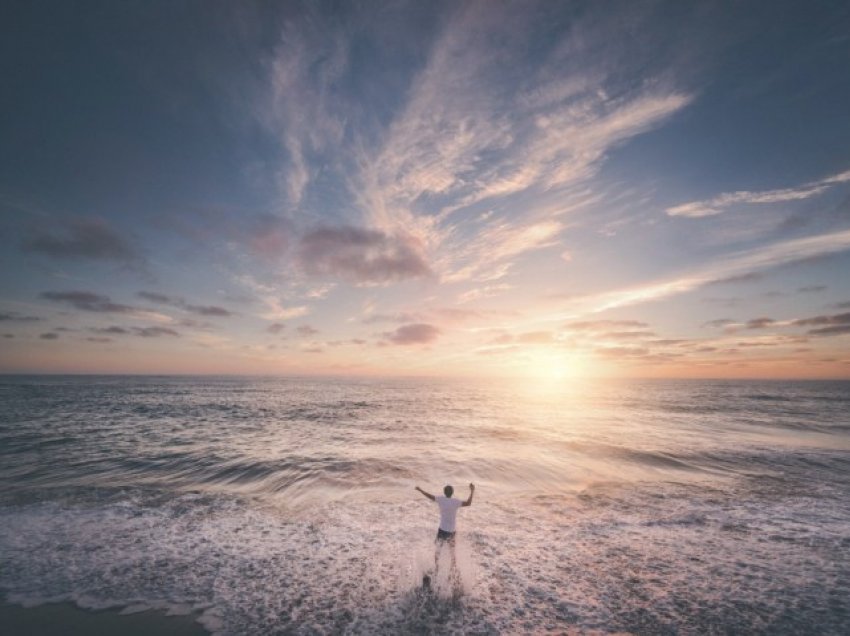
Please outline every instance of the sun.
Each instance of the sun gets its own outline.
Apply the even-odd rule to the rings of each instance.
[[[569,380],[577,379],[585,376],[587,372],[587,365],[585,360],[576,353],[562,350],[543,349],[531,352],[524,356],[522,367],[525,375],[531,379],[544,384],[561,384]]]

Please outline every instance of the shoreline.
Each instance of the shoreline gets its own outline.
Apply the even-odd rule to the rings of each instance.
[[[0,604],[0,623],[3,627],[3,633],[12,636],[37,635],[44,636],[110,636],[118,633],[124,636],[143,636],[151,634],[162,636],[209,636],[210,632],[197,621],[197,614],[179,615],[167,615],[164,611],[154,609],[128,614],[121,613],[125,608],[114,608],[99,610],[84,609],[69,601],[26,607],[3,600]]]

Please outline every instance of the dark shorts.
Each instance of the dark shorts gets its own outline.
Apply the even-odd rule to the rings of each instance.
[[[453,542],[455,537],[455,532],[449,532],[439,529],[436,536],[436,541],[446,541]]]

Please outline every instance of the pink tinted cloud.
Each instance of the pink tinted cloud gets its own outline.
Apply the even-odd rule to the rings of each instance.
[[[338,277],[356,284],[381,284],[428,276],[431,272],[415,241],[401,236],[386,234],[380,231],[345,226],[341,227],[322,227],[308,233],[302,237],[297,250],[297,260],[308,275]]]

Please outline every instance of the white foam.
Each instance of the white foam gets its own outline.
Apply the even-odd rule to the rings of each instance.
[[[687,485],[652,485],[595,487],[579,498],[548,496],[539,500],[489,501],[484,495],[461,513],[456,559],[459,581],[452,581],[445,548],[431,594],[422,592],[422,575],[434,570],[435,511],[423,501],[342,501],[298,511],[253,500],[219,496],[182,496],[166,501],[137,494],[113,503],[43,503],[0,509],[0,584],[12,602],[30,605],[67,599],[89,608],[124,607],[127,613],[153,608],[175,613],[200,613],[200,622],[216,634],[338,632],[367,633],[423,631],[516,633],[575,627],[582,630],[698,631],[701,624],[725,625],[720,631],[759,631],[772,621],[791,620],[784,613],[791,603],[828,633],[842,618],[828,606],[847,602],[850,580],[842,542],[848,531],[848,514],[828,499],[750,498],[745,490],[703,491]]]

